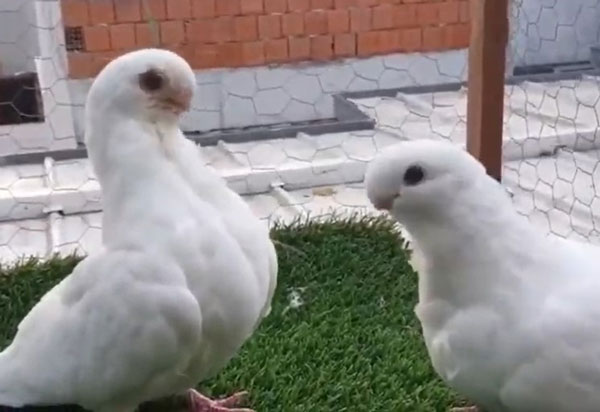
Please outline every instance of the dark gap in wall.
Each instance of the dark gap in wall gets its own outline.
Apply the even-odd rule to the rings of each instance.
[[[40,122],[44,122],[43,107],[37,73],[31,72],[17,74],[0,77],[0,125],[8,125]]]

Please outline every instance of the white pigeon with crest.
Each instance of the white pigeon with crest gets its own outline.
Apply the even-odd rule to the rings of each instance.
[[[250,409],[235,409],[243,393],[215,402],[190,388],[223,368],[268,313],[276,284],[277,268],[276,253],[266,226],[257,219],[242,198],[228,188],[224,180],[204,165],[196,145],[186,139],[178,127],[180,115],[189,109],[195,87],[194,73],[183,58],[166,50],[146,49],[128,53],[110,62],[93,82],[86,103],[86,140],[89,156],[103,192],[103,251],[83,260],[66,279],[46,294],[21,323],[12,344],[0,354],[0,406],[75,404],[97,412],[133,412],[141,402],[188,391],[190,398],[190,412],[246,411]]]
[[[464,150],[445,141],[420,140],[397,144],[383,152],[369,165],[366,176],[367,196],[376,208],[388,211],[410,234],[415,254],[413,264],[419,276],[419,301],[416,310],[433,367],[445,382],[478,406],[457,409],[511,412],[598,412],[600,408],[600,248],[588,244],[547,236],[515,211],[507,193],[499,183],[487,175],[482,165]]]

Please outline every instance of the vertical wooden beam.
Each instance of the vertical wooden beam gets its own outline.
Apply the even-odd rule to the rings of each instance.
[[[502,142],[505,70],[506,62],[506,47],[508,40],[509,25],[508,18],[508,0],[471,0],[471,36],[469,54],[467,119],[467,150],[482,162],[490,176],[500,180],[502,167]]]

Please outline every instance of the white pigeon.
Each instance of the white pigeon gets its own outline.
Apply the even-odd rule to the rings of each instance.
[[[246,409],[228,409],[240,401],[241,393],[220,402],[211,400],[189,388],[223,368],[268,313],[276,284],[277,268],[276,253],[267,229],[253,214],[241,197],[228,188],[224,180],[204,164],[195,145],[186,139],[178,127],[179,115],[189,109],[195,86],[194,73],[183,58],[166,50],[146,49],[128,53],[110,62],[96,78],[89,92],[86,105],[86,140],[89,156],[103,192],[103,251],[82,261],[67,278],[45,295],[20,324],[13,342],[0,356],[0,405],[18,407],[23,405],[76,404],[92,411],[105,412],[132,412],[142,402],[189,390],[191,411],[250,411]]]
[[[376,208],[388,211],[411,235],[416,256],[413,264],[419,276],[419,302],[415,310],[421,324],[427,349],[435,370],[447,384],[473,401],[477,406],[456,410],[475,410],[523,412],[600,412],[600,248],[590,245],[548,236],[541,232],[515,211],[508,195],[499,183],[487,175],[482,165],[468,153],[446,141],[419,140],[398,144],[381,153],[368,167],[365,180],[368,198]]]

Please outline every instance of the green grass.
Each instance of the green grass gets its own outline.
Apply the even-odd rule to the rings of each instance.
[[[273,237],[277,242],[280,266],[278,289],[271,314],[235,359],[216,378],[200,385],[204,393],[219,396],[243,389],[251,392],[251,406],[259,412],[307,412],[446,411],[448,407],[463,402],[436,377],[430,365],[422,339],[419,325],[413,311],[416,301],[416,278],[407,261],[408,256],[392,225],[385,220],[365,219],[348,220],[337,219],[324,223],[309,223],[280,226],[273,230]],[[78,260],[72,257],[52,260],[46,263],[27,262],[16,267],[0,270],[0,346],[8,344],[18,323],[41,295],[66,275]],[[297,307],[290,307],[290,293],[301,297],[303,303]]]

